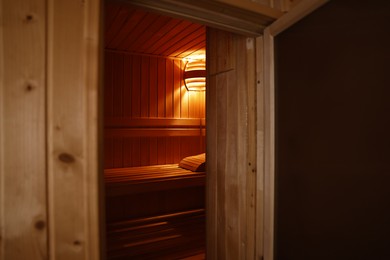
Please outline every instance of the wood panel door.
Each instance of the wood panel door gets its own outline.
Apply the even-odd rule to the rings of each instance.
[[[206,98],[207,116],[207,149],[207,259],[255,259],[255,244],[256,216],[256,172],[255,102],[256,92],[255,39],[242,36],[216,29],[208,29],[207,69],[209,74]],[[257,240],[257,244],[261,246],[261,241]]]

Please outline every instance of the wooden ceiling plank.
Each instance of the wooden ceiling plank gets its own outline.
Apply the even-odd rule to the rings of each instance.
[[[130,46],[142,36],[149,27],[159,16],[159,15],[152,13],[147,13],[138,23],[136,27],[134,27],[134,28],[121,43],[117,48],[130,51],[134,51],[131,49],[129,49],[129,45]]]
[[[126,20],[122,25],[120,29],[116,33],[115,38],[109,43],[108,48],[115,49],[117,49],[122,42],[130,35],[134,29],[145,15],[145,12],[141,10],[137,9],[136,9],[130,13]],[[130,9],[126,7],[128,11]]]
[[[122,6],[117,14],[107,32],[105,36],[105,46],[109,48],[111,47],[111,43],[113,40],[117,35],[119,33],[123,26],[126,22],[129,16],[132,11],[127,8],[123,8]]]
[[[180,38],[179,37],[175,43],[171,45],[171,47],[161,53],[164,55],[171,56],[176,56],[172,53],[181,52],[184,50],[188,49],[188,45],[194,45],[194,42],[201,42],[199,41],[205,40],[205,27],[203,26],[191,33],[190,33],[184,37]]]
[[[169,39],[165,41],[163,45],[161,44],[155,51],[154,49],[154,54],[161,53],[163,53],[172,46],[182,39],[190,35],[200,28],[202,26],[198,24],[191,24],[191,25],[180,30],[177,30],[175,35]]]
[[[138,50],[142,53],[150,53],[149,49],[151,49],[154,44],[166,34],[172,30],[177,24],[180,20],[168,17],[170,18],[170,19],[167,24],[166,24],[149,39],[147,40],[140,46]]]
[[[154,37],[162,28],[166,26],[166,25],[171,19],[170,17],[164,16],[159,16],[144,32],[140,37],[129,46],[126,48],[129,50],[140,50],[143,45],[150,39]]]
[[[191,46],[187,49],[180,53],[174,53],[171,55],[175,55],[176,58],[181,58],[181,59],[189,56],[198,51],[205,51],[206,47],[206,37],[204,40],[200,42],[195,45]]]
[[[169,39],[173,37],[183,30],[184,29],[192,24],[191,22],[183,20],[164,35],[150,47],[148,53],[155,54],[159,54],[155,51],[160,48],[161,45],[165,43],[166,39]]]
[[[114,21],[120,10],[121,9],[119,4],[111,3],[107,3],[105,7],[105,32],[106,34]]]

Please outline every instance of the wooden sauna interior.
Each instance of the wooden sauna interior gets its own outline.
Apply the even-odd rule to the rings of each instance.
[[[205,26],[153,13],[128,4],[106,0],[105,7],[104,93],[104,162],[106,201],[107,259],[179,259],[187,257],[203,258],[205,243],[205,169],[199,171],[183,170],[178,165],[182,159],[205,153],[205,91],[187,91],[183,79],[185,59],[194,55],[205,55],[206,39]]]

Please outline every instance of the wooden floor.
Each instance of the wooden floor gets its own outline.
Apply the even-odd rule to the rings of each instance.
[[[142,218],[108,224],[107,231],[108,259],[112,260],[133,259],[185,259],[192,260],[205,259],[205,214],[204,209],[200,209],[146,218]]]

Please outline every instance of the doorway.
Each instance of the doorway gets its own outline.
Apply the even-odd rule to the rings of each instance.
[[[190,85],[185,76],[191,73],[203,71],[205,78],[206,30],[205,26],[155,13],[127,4],[116,2],[107,2],[105,6],[106,22],[105,26],[104,135],[104,158],[106,197],[107,255],[109,259],[146,259],[157,258],[178,259],[189,257],[204,259],[205,251],[205,112],[205,91]],[[190,65],[204,66],[188,73]]]

